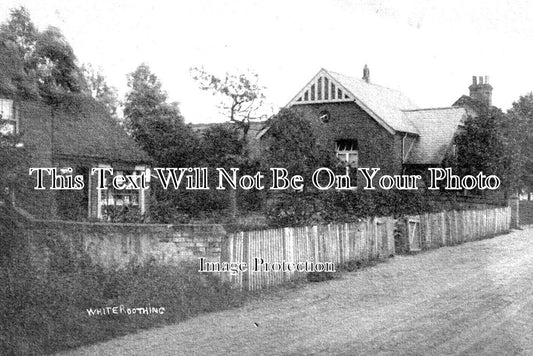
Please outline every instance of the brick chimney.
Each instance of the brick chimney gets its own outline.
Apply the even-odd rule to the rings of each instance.
[[[363,69],[363,76],[362,78],[365,82],[369,83],[370,82],[370,78],[369,69],[367,65],[365,63],[365,65]]]
[[[469,87],[470,93],[470,98],[480,101],[489,106],[493,105],[492,104],[492,93],[493,87],[489,83],[489,76],[482,77],[484,76],[478,76],[480,77],[472,76],[472,83]]]

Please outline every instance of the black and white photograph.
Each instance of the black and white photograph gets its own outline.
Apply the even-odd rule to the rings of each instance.
[[[0,356],[186,355],[533,355],[533,3],[528,1],[344,0],[202,0],[192,1],[92,0],[5,0],[0,3]]]

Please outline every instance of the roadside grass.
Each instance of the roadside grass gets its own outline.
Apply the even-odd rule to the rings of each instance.
[[[147,328],[179,322],[197,315],[240,306],[246,299],[246,294],[232,288],[213,275],[199,273],[197,263],[184,263],[173,267],[148,264],[141,266],[129,266],[115,271],[105,270],[91,265],[75,271],[64,271],[53,269],[43,272],[22,264],[1,267],[0,282],[4,287],[0,289],[0,350],[7,355],[42,355],[103,341]],[[135,308],[164,308],[164,313],[130,314],[126,312],[114,314],[110,308],[105,315],[89,315],[88,308],[121,307],[125,310]]]
[[[259,301],[277,296],[281,297],[291,290],[301,288],[306,284],[304,279],[265,290],[247,292],[233,288],[215,275],[199,273],[197,262],[184,262],[177,266],[162,266],[150,263],[140,266],[131,265],[115,270],[106,270],[91,264],[73,269],[67,264],[57,265],[45,272],[37,270],[26,263],[2,267],[0,271],[0,283],[7,288],[0,289],[0,349],[7,355],[43,355],[104,341],[141,330],[178,322],[205,313],[220,311],[241,306],[248,302]],[[351,272],[376,265],[380,261],[356,261],[337,266],[337,272],[331,273],[320,272],[308,274],[307,281],[318,282],[340,278],[346,272]],[[120,312],[121,305],[123,311],[128,309],[152,307],[157,309],[164,308],[164,312],[147,314]],[[100,315],[92,315],[87,310],[103,309],[107,307],[116,307],[120,310],[116,315],[109,309]]]

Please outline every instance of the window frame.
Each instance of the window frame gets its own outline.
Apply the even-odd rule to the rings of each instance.
[[[319,114],[318,116],[320,121],[325,124],[330,122],[331,118],[331,116],[330,112],[326,110],[322,110]]]
[[[13,99],[4,98],[0,98],[0,122],[2,122],[2,127],[0,127],[0,134],[7,135],[17,135],[19,132],[19,123],[18,112],[17,108]],[[10,110],[8,118],[4,118],[4,110],[3,112],[4,107],[10,107]],[[10,123],[14,130],[6,130],[4,133],[3,124],[6,122],[9,128]]]
[[[351,139],[342,139],[335,142],[336,148],[335,150],[337,159],[338,159],[345,165],[346,169],[346,175],[350,176],[357,184],[357,169],[359,166],[359,156],[358,141]],[[355,155],[355,163],[350,162],[350,155]],[[350,168],[354,168],[356,169],[350,172]]]
[[[146,167],[142,166],[136,166],[133,168],[113,168],[113,175],[106,176],[104,179],[104,184],[108,189],[97,189],[97,219],[109,219],[109,217],[105,211],[107,207],[121,208],[128,207],[138,208],[141,215],[144,215],[146,211],[145,189],[136,189],[126,188],[119,190],[113,188],[112,181],[115,176],[122,175],[133,175],[137,181],[141,176],[142,172],[146,174]],[[99,167],[111,168],[111,165],[99,164]],[[120,205],[116,203],[120,201]]]

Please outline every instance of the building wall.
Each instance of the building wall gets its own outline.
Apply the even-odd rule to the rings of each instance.
[[[19,132],[22,136],[21,140],[24,144],[24,149],[29,153],[29,160],[25,165],[25,169],[53,167],[59,168],[70,167],[74,169],[84,167],[90,174],[90,168],[98,166],[101,162],[97,159],[72,156],[59,157],[51,152],[57,137],[57,126],[60,119],[64,121],[67,114],[57,111],[53,113],[51,107],[41,102],[24,100],[15,103],[18,112],[19,124]],[[15,204],[24,209],[37,218],[51,218],[78,219],[96,218],[97,201],[96,178],[89,181],[88,176],[84,177],[84,181],[87,187],[91,186],[89,191],[65,190],[57,191],[50,190],[50,178],[45,174],[45,190],[35,190],[36,178],[36,172],[32,175],[28,177],[27,186],[15,193]],[[148,214],[149,190],[145,190],[145,212]],[[120,168],[135,169],[135,163],[121,164]],[[54,120],[56,127],[51,126]],[[115,164],[110,164],[115,168]]]
[[[331,103],[298,105],[294,107],[301,111],[304,117],[311,122],[323,144],[334,152],[336,148],[336,141],[342,139],[352,139],[358,141],[359,167],[380,168],[380,174],[402,174],[402,136],[398,134],[394,135],[390,133],[372,118],[356,104],[352,102],[345,103]],[[331,119],[326,123],[321,122],[318,115],[323,111],[328,111]]]
[[[35,167],[52,167],[52,148],[53,134],[51,126],[51,111],[49,107],[37,101],[23,101],[15,103],[18,109],[19,125],[19,131],[25,149],[30,155],[26,168]],[[32,214],[37,217],[43,217],[54,216],[56,211],[55,192],[47,190],[34,190],[33,188],[36,182],[36,172],[28,180],[29,186],[16,194],[16,204],[23,208]],[[45,179],[45,183],[49,183],[49,180]]]
[[[86,183],[89,188],[89,217],[94,219],[98,217],[98,191],[97,187],[98,183],[98,176],[99,175],[95,174],[90,176],[90,178],[86,178]],[[151,193],[150,184],[157,184],[155,183],[151,182],[147,183],[148,189],[144,189],[144,215],[149,217],[150,201],[150,197]],[[110,164],[114,171],[121,170],[133,170],[137,166],[130,164],[122,164],[118,165],[114,164]],[[92,164],[88,164],[89,168],[89,174],[90,174],[91,168],[98,167],[97,162]],[[102,196],[105,196],[105,190],[102,191]],[[142,193],[139,189],[139,195]]]
[[[99,166],[102,162],[92,159],[75,159],[61,158],[63,159],[58,159],[54,162],[56,167],[70,167],[77,170],[76,174],[80,174],[80,168],[85,169],[84,180],[85,185],[84,189],[76,192],[62,191],[57,195],[70,196],[83,206],[83,213],[77,218],[74,220],[96,219],[98,216],[98,174],[91,175],[91,169]],[[117,163],[111,163],[108,165],[112,167],[114,171],[123,170],[134,170],[137,166],[133,164]],[[144,189],[144,207],[145,215],[149,215],[150,195],[150,189]],[[105,175],[109,178],[109,173]],[[102,193],[102,197],[106,194]],[[140,196],[140,191],[138,191]]]

